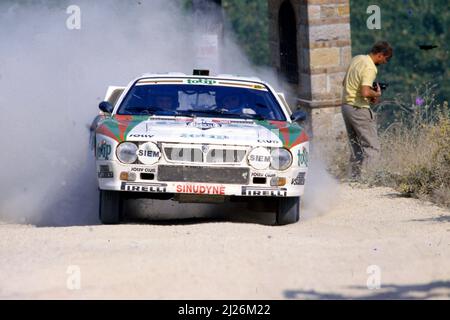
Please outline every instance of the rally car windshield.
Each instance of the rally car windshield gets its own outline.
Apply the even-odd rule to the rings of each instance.
[[[117,114],[122,115],[170,115],[216,117],[241,118],[245,118],[263,120],[275,120],[286,121],[286,117],[272,93],[265,87],[261,85],[252,85],[235,87],[231,86],[205,85],[179,84],[146,84],[136,83],[128,93],[118,109]]]

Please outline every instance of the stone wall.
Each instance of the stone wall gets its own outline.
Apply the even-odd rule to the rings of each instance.
[[[340,108],[342,97],[342,81],[351,58],[350,15],[349,0],[268,0],[269,8],[271,57],[273,65],[279,70],[280,65],[279,48],[278,19],[279,8],[284,1],[290,1],[295,12],[297,25],[297,42],[299,82],[295,87],[297,107],[305,109],[311,116],[311,125],[313,137],[324,138],[337,137],[343,135],[345,130],[340,112]]]

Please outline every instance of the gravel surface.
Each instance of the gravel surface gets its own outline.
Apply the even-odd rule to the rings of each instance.
[[[296,224],[279,227],[267,225],[273,218],[267,214],[247,215],[236,210],[226,219],[210,219],[172,220],[168,222],[134,221],[114,226],[93,225],[60,227],[45,227],[0,223],[0,299],[46,299],[50,298],[67,299],[260,299],[410,299],[418,298],[450,299],[450,211],[413,199],[401,198],[389,188],[363,188],[344,184],[338,186],[333,204],[320,215],[305,207],[302,212],[307,218]]]

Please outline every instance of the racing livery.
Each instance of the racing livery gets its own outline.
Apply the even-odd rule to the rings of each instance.
[[[121,202],[126,193],[139,193],[150,198],[179,200],[188,194],[198,201],[213,197],[226,201],[234,197],[247,200],[272,202],[277,224],[293,223],[299,220],[300,198],[303,193],[308,166],[309,143],[307,133],[297,122],[305,118],[302,112],[291,113],[282,95],[274,91],[270,85],[258,79],[229,76],[193,76],[181,74],[166,74],[162,75],[145,75],[134,80],[126,87],[109,87],[105,101],[100,104],[101,113],[93,123],[92,129],[100,196],[100,218],[103,223],[119,223],[122,215]]]

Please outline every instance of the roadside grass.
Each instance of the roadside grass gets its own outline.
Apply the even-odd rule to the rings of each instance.
[[[415,94],[411,95],[409,103],[402,103],[400,97],[392,101],[384,102],[384,106],[398,110],[393,116],[393,120],[388,127],[379,130],[379,136],[381,147],[381,156],[379,162],[364,174],[357,182],[371,186],[391,186],[403,195],[428,200],[443,206],[450,208],[450,112],[447,101],[439,105],[434,101],[433,85],[425,84],[418,88]],[[332,149],[328,148],[327,157],[329,170],[339,179],[345,181],[348,176],[348,165],[350,154],[348,143],[340,143]]]

